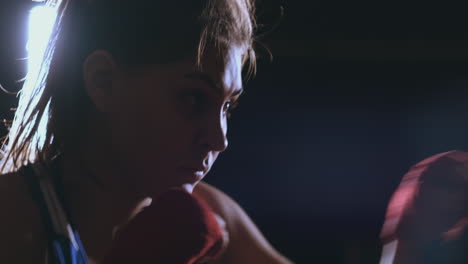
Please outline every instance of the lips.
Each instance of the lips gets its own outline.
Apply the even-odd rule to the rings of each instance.
[[[181,167],[185,169],[198,172],[200,171],[207,172],[209,168],[208,165],[209,163],[207,158],[206,157],[202,159],[196,159],[182,163],[181,162]]]
[[[195,171],[201,171],[206,172],[208,168],[206,166],[200,165],[187,165],[182,167],[185,169]]]

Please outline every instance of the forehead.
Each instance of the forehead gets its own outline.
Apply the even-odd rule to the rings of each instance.
[[[207,50],[202,58],[200,65],[196,63],[196,59],[192,58],[183,60],[168,64],[162,64],[141,68],[129,76],[133,80],[144,85],[152,86],[152,87],[167,84],[171,84],[184,83],[192,81],[201,81],[215,88],[222,94],[238,94],[242,89],[242,62],[243,50],[239,48],[233,47],[221,54],[212,50]]]
[[[222,54],[217,53],[212,50],[207,52],[207,55],[203,57],[202,63],[201,67],[197,67],[197,70],[201,72],[206,75],[210,76],[217,86],[222,89],[229,93],[234,93],[239,90],[242,90],[242,57],[244,53],[244,49],[235,46],[230,48]]]

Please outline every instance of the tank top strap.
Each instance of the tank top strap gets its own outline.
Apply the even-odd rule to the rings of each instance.
[[[51,176],[43,174],[46,170],[38,164],[28,164],[24,169],[24,175],[29,184],[34,201],[38,204],[41,212],[41,216],[45,224],[45,227],[50,239],[50,248],[56,261],[52,263],[65,264],[88,264],[88,260],[83,246],[76,231],[72,227],[69,221],[66,213],[55,190]]]

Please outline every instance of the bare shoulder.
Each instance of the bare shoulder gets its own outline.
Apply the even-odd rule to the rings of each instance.
[[[194,189],[194,194],[207,202],[214,211],[226,221],[226,228],[229,234],[229,246],[219,261],[219,263],[228,264],[232,263],[281,264],[288,264],[293,263],[280,254],[267,240],[252,220],[239,204],[226,194],[217,188],[206,183],[202,182]]]
[[[221,216],[226,220],[235,221],[237,216],[236,212],[243,209],[230,197],[225,193],[217,188],[209,184],[204,182],[200,182],[194,190],[194,194],[201,198],[210,205],[210,206],[215,212]]]
[[[1,216],[0,221],[0,257],[4,262],[7,258],[9,263],[37,263],[39,259],[44,259],[45,255],[45,235],[42,227],[42,223],[39,210],[31,196],[26,180],[18,172],[0,175],[0,212]]]

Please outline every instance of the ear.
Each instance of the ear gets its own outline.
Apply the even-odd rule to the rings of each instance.
[[[116,80],[117,72],[117,65],[114,58],[108,51],[102,50],[95,50],[85,60],[83,67],[83,72],[84,84],[87,94],[99,112],[105,112],[103,113],[111,112],[115,104],[117,84]]]

